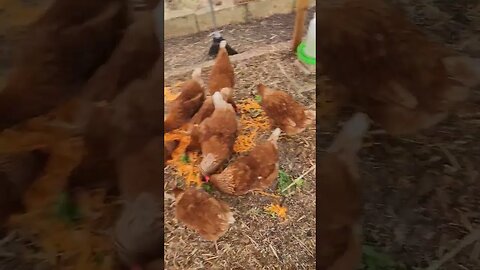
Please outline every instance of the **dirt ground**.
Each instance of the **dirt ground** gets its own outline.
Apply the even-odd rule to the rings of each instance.
[[[259,46],[287,41],[292,38],[294,22],[294,14],[280,14],[263,19],[259,19],[243,24],[227,25],[220,28],[222,35],[232,47],[240,53],[247,51]],[[165,59],[165,70],[171,70],[180,67],[201,63],[207,59],[208,51],[212,41],[212,37],[207,36],[212,32],[200,32],[193,35],[186,36],[169,39],[165,41],[165,51],[164,55]],[[311,20],[315,8],[310,8],[307,17]]]
[[[394,138],[384,135],[370,135],[366,142],[369,146],[361,151],[360,156],[364,187],[365,204],[364,231],[364,245],[373,246],[378,251],[391,257],[394,262],[403,264],[408,269],[423,269],[445,256],[459,245],[464,237],[480,226],[480,180],[479,176],[480,152],[480,141],[477,135],[480,131],[480,89],[476,89],[467,104],[460,111],[438,126],[417,136]],[[471,56],[480,57],[480,10],[479,1],[413,1],[400,0],[411,19],[420,26],[430,36]],[[480,269],[480,241],[463,248],[462,250],[438,269],[446,270]],[[337,131],[327,131],[320,126],[317,130],[318,150],[321,154]],[[343,120],[348,118],[350,114],[346,114]],[[321,90],[322,86],[318,84],[317,89]]]
[[[213,243],[201,240],[195,233],[177,222],[174,217],[174,208],[171,201],[165,200],[165,255],[166,269],[315,269],[315,175],[313,171],[304,177],[305,185],[286,198],[283,205],[288,208],[286,222],[273,217],[264,211],[265,207],[276,201],[270,197],[259,195],[247,195],[239,197],[226,196],[216,191],[212,195],[226,202],[232,207],[236,220],[225,236],[218,241],[218,254]],[[299,101],[311,109],[315,108],[315,75],[304,75],[293,64],[295,59],[290,52],[278,52],[245,60],[235,65],[236,84],[235,89],[235,100],[239,101],[254,97],[253,91],[260,82],[274,88],[287,90]],[[282,136],[279,141],[280,169],[295,179],[315,165],[315,131],[313,127],[299,135],[289,138]],[[175,78],[166,78],[166,85],[172,85],[179,81],[183,81],[191,77],[189,73]],[[166,182],[178,181],[167,169]],[[264,140],[271,131],[266,131],[258,140]],[[207,75],[210,70],[204,69],[202,74]],[[277,188],[273,186],[271,191],[275,192]]]

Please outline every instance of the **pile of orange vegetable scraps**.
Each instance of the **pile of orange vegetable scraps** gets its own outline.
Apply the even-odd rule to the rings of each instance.
[[[248,98],[237,103],[237,106],[240,111],[241,115],[239,120],[241,129],[234,145],[234,151],[238,153],[246,152],[251,150],[255,146],[257,137],[259,132],[264,132],[270,129],[269,121],[265,113],[261,108],[257,101],[251,98]]]
[[[26,124],[28,131],[6,130],[0,134],[0,147],[2,153],[30,150],[43,146],[50,155],[44,173],[33,183],[24,196],[25,213],[12,216],[8,223],[8,227],[17,231],[20,236],[33,242],[40,249],[35,252],[34,257],[48,262],[56,268],[67,269],[112,269],[112,263],[110,239],[106,234],[102,234],[99,230],[108,228],[113,223],[113,214],[108,215],[104,214],[108,207],[103,204],[103,196],[101,192],[83,194],[78,202],[78,207],[74,206],[63,192],[69,173],[80,161],[84,148],[81,140],[69,138],[67,134],[48,130],[42,131],[30,131],[43,119],[34,119],[35,125]],[[29,257],[33,256],[30,254],[20,254]],[[106,221],[107,216],[112,220]]]
[[[179,143],[177,147],[172,154],[172,159],[167,162],[174,170],[177,175],[184,178],[187,186],[193,185],[201,186],[202,182],[201,182],[199,170],[198,168],[199,158],[197,153],[187,153],[186,150],[190,142],[190,136],[185,130],[185,128],[181,128],[165,134],[164,137],[164,142],[173,141],[178,141]],[[174,93],[170,87],[165,87],[164,92],[165,100],[168,102],[173,101],[178,95],[178,93]],[[173,88],[176,88],[182,84],[178,83],[173,86]]]
[[[67,211],[62,214],[59,213],[60,202],[43,210],[28,211],[27,213],[20,215],[12,216],[9,222],[9,226],[28,232],[29,235],[34,235],[36,239],[36,243],[40,246],[41,250],[35,257],[45,260],[52,265],[65,269],[94,269],[109,270],[113,269],[113,249],[110,238],[106,232],[113,222],[115,215],[114,205],[108,205],[104,204],[104,196],[103,192],[93,191],[88,191],[80,196],[78,212],[80,221],[76,222],[69,220],[68,214],[64,216]]]
[[[190,142],[190,137],[187,132],[181,129],[178,129],[164,135],[164,141],[180,141],[177,147],[172,154],[172,159],[167,162],[168,164],[172,166],[177,175],[183,177],[187,186],[194,184],[198,186],[202,184],[198,167],[199,159],[197,153],[187,153],[186,150]]]

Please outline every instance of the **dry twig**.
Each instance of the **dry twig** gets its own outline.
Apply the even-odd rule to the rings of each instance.
[[[435,270],[440,269],[441,266],[448,261],[452,259],[460,252],[466,247],[478,240],[480,239],[480,228],[476,229],[466,236],[459,242],[457,246],[448,252],[439,260],[435,262],[427,268],[424,270]]]

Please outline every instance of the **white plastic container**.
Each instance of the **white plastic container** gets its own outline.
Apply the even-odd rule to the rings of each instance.
[[[314,13],[314,15],[309,24],[308,30],[305,42],[304,54],[311,58],[316,58],[316,13]]]

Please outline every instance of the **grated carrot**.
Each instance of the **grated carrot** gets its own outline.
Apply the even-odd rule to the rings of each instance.
[[[173,167],[177,175],[183,177],[187,186],[194,185],[201,186],[202,182],[201,182],[199,170],[198,168],[199,158],[197,153],[186,153],[186,149],[191,141],[190,135],[189,135],[182,129],[178,129],[164,135],[164,141],[169,141],[178,140],[179,144],[172,154],[172,160],[169,160],[167,163]],[[188,164],[184,162],[181,159],[183,155],[187,155],[189,160]]]
[[[277,204],[270,204],[269,206],[265,207],[265,211],[276,216],[281,218],[284,220],[286,220],[287,216],[287,208]]]
[[[242,114],[239,120],[241,129],[237,138],[234,145],[234,151],[238,153],[247,152],[251,150],[255,145],[259,132],[269,130],[270,126],[268,118],[264,112],[259,104],[253,99],[249,98],[239,102],[237,106]]]
[[[242,114],[239,120],[241,129],[234,145],[234,152],[239,153],[250,151],[255,145],[259,133],[269,130],[270,128],[269,120],[259,104],[253,99],[249,98],[241,101],[236,104]],[[179,144],[172,154],[172,159],[166,163],[173,167],[176,174],[184,178],[186,185],[195,185],[199,186],[202,184],[198,167],[200,160],[199,156],[195,153],[187,153],[186,150],[190,142],[190,137],[186,131],[186,126],[164,135],[164,140],[169,141],[178,140]],[[189,162],[185,163],[182,159],[183,155],[187,155]],[[165,93],[167,95],[171,95],[171,90],[166,88]],[[177,83],[174,87],[179,85],[182,83]]]

